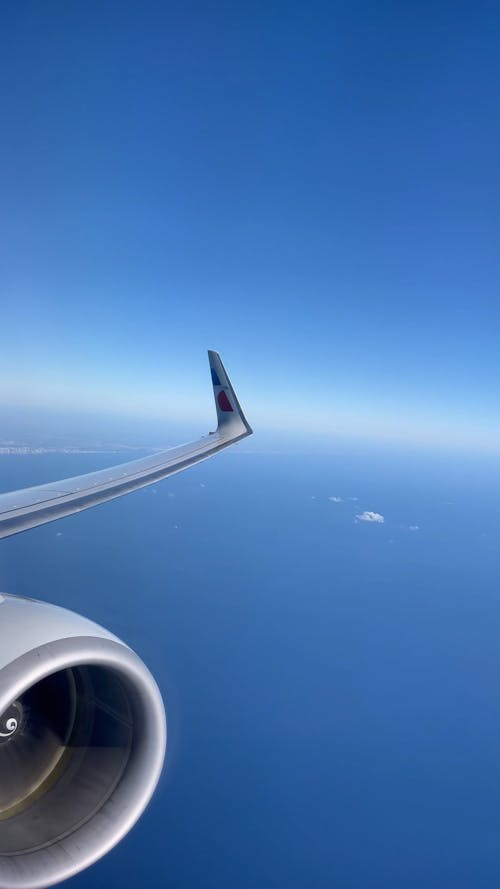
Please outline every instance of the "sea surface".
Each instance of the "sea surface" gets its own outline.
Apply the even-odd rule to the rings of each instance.
[[[500,882],[500,465],[491,460],[386,454],[247,453],[242,447],[127,497],[0,542],[0,590],[63,604],[103,624],[136,649],[156,677],[166,701],[169,733],[167,766],[154,800],[135,829],[108,857],[70,882],[74,889],[146,886],[179,889],[249,889],[273,887],[440,889],[491,889]],[[0,488],[5,490],[95,469],[117,459],[106,454],[0,456]],[[384,517],[384,522],[359,519],[366,510]]]

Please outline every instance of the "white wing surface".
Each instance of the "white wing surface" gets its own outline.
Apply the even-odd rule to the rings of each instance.
[[[156,454],[98,471],[51,483],[7,493],[0,495],[0,539],[85,509],[131,492],[179,472],[214,455],[251,434],[252,430],[245,417],[218,353],[208,352],[218,423],[217,430],[196,441],[166,450]]]

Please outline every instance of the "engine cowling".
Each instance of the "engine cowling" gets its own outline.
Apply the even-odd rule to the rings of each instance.
[[[136,654],[121,641],[96,624],[66,609],[19,597],[0,595],[0,888],[5,889],[38,889],[69,878],[101,858],[126,834],[146,808],[160,777],[166,748],[166,722],[162,699],[154,678]]]

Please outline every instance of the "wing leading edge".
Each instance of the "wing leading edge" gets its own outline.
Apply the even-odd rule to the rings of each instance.
[[[102,470],[38,486],[0,494],[0,539],[91,507],[131,492],[168,477],[208,458],[253,433],[245,417],[218,353],[210,350],[208,354],[218,421],[217,430],[196,441]]]

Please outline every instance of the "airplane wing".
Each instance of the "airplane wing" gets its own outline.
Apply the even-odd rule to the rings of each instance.
[[[245,417],[218,353],[210,350],[208,353],[218,422],[217,430],[196,441],[102,470],[38,486],[0,494],[0,539],[54,520],[83,510],[164,479],[212,456],[251,434],[252,430]]]

